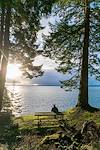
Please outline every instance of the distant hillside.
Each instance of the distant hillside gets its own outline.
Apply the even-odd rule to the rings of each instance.
[[[31,84],[41,85],[45,85],[43,86],[48,85],[54,85],[59,86],[60,85],[60,81],[65,80],[67,79],[67,75],[62,75],[64,74],[59,73],[55,70],[46,70],[43,76],[31,79],[30,81],[30,79],[26,79],[22,80],[22,78],[20,79],[18,79],[18,82],[16,79],[16,83],[22,84],[26,83],[24,84],[30,84],[33,85]],[[89,79],[89,85],[93,85],[91,86],[96,85],[100,85],[100,81],[95,80],[95,78],[91,77]],[[7,83],[12,83],[12,80],[8,80]]]
[[[67,79],[67,75],[62,75],[64,74],[59,73],[55,70],[47,70],[44,74],[43,76],[36,78],[33,79],[29,81],[31,85],[32,84],[47,85],[60,85],[60,82],[58,81],[66,80]],[[89,85],[100,85],[100,81],[97,81],[94,77],[90,77],[89,80]]]
[[[64,74],[59,73],[55,70],[47,70],[44,74],[43,76],[36,78],[35,78],[31,80],[29,80],[29,83],[32,84],[47,85],[58,85],[56,86],[60,85],[60,82],[58,81],[66,80],[67,79],[67,75],[62,75]],[[91,77],[89,79],[89,85],[100,85],[100,81],[97,81],[95,78]]]
[[[48,70],[46,71],[45,71],[44,75],[40,77],[35,78],[30,81],[31,84],[47,85],[60,85],[60,82],[59,81],[67,79],[66,75],[64,75],[60,73],[59,73],[55,70]]]

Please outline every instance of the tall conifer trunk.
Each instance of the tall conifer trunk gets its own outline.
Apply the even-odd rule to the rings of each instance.
[[[83,48],[82,61],[81,75],[80,86],[79,100],[79,104],[78,104],[81,108],[86,109],[88,109],[89,106],[88,101],[88,57],[89,41],[89,35],[90,23],[90,19],[89,21],[90,17],[90,10],[89,1],[87,0],[85,0],[85,23],[84,21],[85,25],[84,34]]]
[[[2,108],[3,96],[5,85],[6,78],[7,68],[8,61],[9,55],[9,44],[10,46],[9,40],[10,30],[9,32],[10,28],[10,24],[11,12],[10,4],[9,7],[8,5],[6,9],[5,24],[4,39],[4,47],[3,45],[4,52],[3,50],[4,54],[2,59],[1,68],[1,79],[0,83],[1,81],[0,86],[0,112]]]
[[[1,59],[2,53],[1,52],[3,48],[3,44],[4,30],[4,24],[5,10],[5,6],[3,2],[1,5],[1,11],[0,24],[0,66],[1,64]]]
[[[5,11],[5,7],[4,3],[1,3],[1,12],[0,25],[0,112],[2,108],[2,101],[1,94],[2,80],[1,68],[2,60],[2,56],[3,46],[4,42],[3,44],[4,36],[4,25]]]

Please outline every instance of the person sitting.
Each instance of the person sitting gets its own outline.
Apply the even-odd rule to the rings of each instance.
[[[53,106],[51,110],[53,112],[57,114],[59,113],[57,112],[59,112],[57,107],[54,105]]]
[[[57,119],[57,117],[60,117],[61,120],[63,120],[63,112],[62,114],[54,104],[51,110],[51,112],[54,112],[55,113],[54,118]]]

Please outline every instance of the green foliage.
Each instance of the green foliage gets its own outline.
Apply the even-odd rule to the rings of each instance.
[[[5,0],[1,0],[0,2],[0,6],[3,7],[5,6],[5,12],[8,7],[11,7],[10,30],[10,35],[9,39],[10,43],[9,51],[10,55],[10,60],[11,62],[15,61],[16,62],[20,62],[22,65],[21,69],[26,77],[32,78],[34,76],[42,75],[43,73],[43,71],[41,71],[41,67],[43,66],[34,66],[33,68],[33,62],[36,55],[38,55],[36,50],[38,46],[38,45],[35,44],[37,39],[37,32],[42,28],[40,24],[40,21],[41,17],[48,15],[51,11],[53,5],[57,0],[46,1],[46,2],[43,0],[11,0],[9,1]],[[0,16],[2,13],[3,12],[0,12]]]
[[[10,146],[8,147],[12,147],[13,144],[17,142],[17,137],[19,134],[18,126],[16,125],[12,125],[14,124],[10,125],[9,126],[5,128],[5,131],[3,135],[0,139],[2,144],[8,143],[7,144]]]
[[[44,44],[44,54],[54,59],[59,62],[59,67],[56,69],[60,72],[63,72],[65,75],[67,72],[68,76],[70,73],[70,78],[67,79],[69,80],[63,81],[61,82],[65,89],[68,90],[74,88],[79,87],[80,74],[82,62],[83,46],[84,41],[85,15],[84,10],[85,6],[82,0],[79,4],[79,1],[70,1],[70,4],[65,2],[63,7],[59,5],[57,9],[55,10],[57,14],[59,17],[60,21],[56,22],[56,24],[54,25],[50,24],[51,30],[52,30],[49,36],[44,36],[45,41]],[[99,53],[100,49],[100,41],[99,43],[100,35],[99,33],[100,27],[99,28],[100,19],[99,15],[100,11],[99,2],[91,1],[89,6],[91,11],[90,18],[90,33],[89,40],[90,38],[89,45],[89,74],[91,75],[95,75],[99,80],[100,74],[100,57]]]
[[[35,43],[37,39],[37,32],[42,28],[40,24],[40,20],[43,15],[48,15],[46,14],[50,13],[52,6],[55,1],[53,0],[49,3],[49,1],[46,2],[48,3],[44,3],[44,1],[38,0],[34,0],[29,1],[27,0],[23,1],[17,0],[15,4],[13,1],[13,5],[12,22],[13,23],[12,28],[13,32],[12,33],[12,37],[14,37],[14,41],[13,39],[11,46],[12,44],[11,51],[12,55],[16,56],[16,59],[18,62],[19,60],[22,65],[21,70],[25,72],[22,74],[29,78],[31,78],[34,76],[42,75],[44,73],[40,70],[42,66],[33,66],[32,62],[33,62],[35,57],[37,54],[36,50],[37,46],[36,47]]]
[[[12,117],[13,119],[13,117],[11,113],[9,112],[10,113],[6,112],[7,113],[2,112],[1,114],[0,112],[0,145],[3,144],[7,146],[9,148],[7,149],[12,149],[12,148],[15,143],[16,145],[18,141],[18,137],[20,134],[18,127],[18,124],[14,124]]]

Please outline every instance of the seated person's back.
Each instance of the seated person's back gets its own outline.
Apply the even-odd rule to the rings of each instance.
[[[57,107],[54,105],[53,106],[51,110],[52,112],[57,113],[59,112]]]

